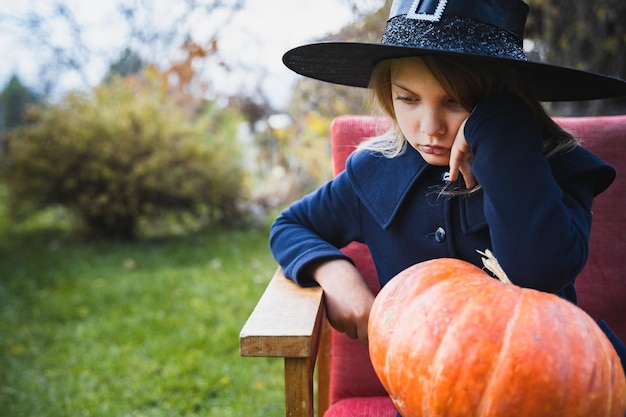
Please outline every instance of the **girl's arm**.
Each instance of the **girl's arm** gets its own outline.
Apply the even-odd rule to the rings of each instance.
[[[275,258],[281,266],[286,276],[303,286],[315,285],[309,266],[322,260],[343,259],[352,262],[340,249],[352,241],[360,239],[360,232],[358,215],[359,204],[347,176],[343,173],[314,192],[294,203],[280,214],[273,224],[270,231],[270,247]]]
[[[513,282],[521,286],[552,292],[556,292],[571,284],[586,262],[591,224],[591,204],[594,196],[595,180],[591,177],[579,178],[574,182],[559,185],[542,150],[543,139],[538,125],[529,108],[514,96],[496,96],[488,99],[477,107],[466,123],[464,133],[473,155],[472,172],[484,191],[484,210],[489,226],[493,250],[500,263]]]
[[[338,249],[355,240],[359,240],[359,204],[346,174],[340,174],[337,178],[295,203],[281,214],[272,225],[270,236],[270,246],[275,257],[283,269],[285,275],[302,285],[320,285],[323,289],[327,317],[335,329],[367,344],[367,328],[369,313],[374,297],[366,282],[348,257]]]
[[[324,299],[327,317],[331,325],[337,330],[344,333],[352,339],[358,339],[366,345],[369,339],[367,334],[369,314],[374,299],[374,295],[360,273],[352,263],[342,259],[327,260],[311,266],[311,273],[315,280],[324,289]]]

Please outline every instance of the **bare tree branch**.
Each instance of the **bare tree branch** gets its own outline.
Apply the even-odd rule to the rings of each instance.
[[[194,39],[197,43],[211,42],[219,37],[219,33],[245,4],[245,0],[169,0],[165,2],[143,0],[117,1],[112,19],[102,31],[108,31],[103,36],[121,36],[124,40],[116,49],[99,50],[89,40],[94,37],[93,28],[77,19],[77,11],[65,0],[54,0],[50,7],[43,7],[35,2],[29,10],[20,15],[0,15],[0,21],[12,28],[11,36],[21,46],[25,46],[27,53],[36,54],[40,86],[46,95],[50,95],[60,88],[60,83],[69,76],[77,77],[83,88],[95,83],[93,72],[94,67],[105,67],[112,62],[127,48],[134,50],[149,62],[161,63],[179,52],[180,46],[192,37],[194,16],[208,20],[210,16],[218,12],[226,16],[213,29],[207,39]]]

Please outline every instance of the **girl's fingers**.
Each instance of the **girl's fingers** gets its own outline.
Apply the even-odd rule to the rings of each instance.
[[[463,176],[467,189],[472,188],[477,184],[472,172],[472,166],[473,156],[464,135],[464,128],[467,118],[461,125],[458,131],[451,150],[450,159],[450,181],[457,181],[460,172]]]
[[[455,181],[458,179],[459,171],[462,175],[467,188],[470,189],[474,187],[477,183],[473,175],[472,170],[472,161],[473,159],[471,154],[460,154],[459,158],[451,158],[450,163],[450,172],[449,181]]]
[[[467,189],[471,189],[477,185],[477,183],[473,175],[472,170],[472,160],[471,156],[463,161],[459,167],[460,172],[462,173],[465,184]]]

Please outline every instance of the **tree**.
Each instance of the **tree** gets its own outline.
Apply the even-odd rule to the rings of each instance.
[[[97,36],[92,30],[93,22],[83,22],[77,12],[76,3],[65,0],[47,1],[45,7],[34,4],[15,14],[0,14],[0,19],[5,33],[10,33],[13,41],[25,50],[36,51],[39,64],[39,78],[44,95],[56,97],[63,94],[68,89],[64,82],[75,84],[70,88],[88,89],[101,81],[100,76],[91,71],[95,67],[104,67],[112,62],[117,62],[111,70],[124,72],[132,69],[142,61],[155,63],[159,65],[166,63],[172,53],[197,30],[197,22],[216,21],[210,17],[219,14],[221,18],[218,23],[202,30],[204,38],[197,41],[201,43],[219,40],[219,33],[229,24],[232,17],[243,7],[245,0],[216,0],[122,1],[106,2],[114,5],[115,13],[111,15],[106,29],[114,33],[106,50],[94,46],[93,37]],[[117,45],[119,49],[113,48],[109,45]],[[216,58],[216,66],[221,61]],[[60,35],[50,36],[51,32]]]
[[[0,94],[0,155],[7,150],[7,142],[6,140],[7,132],[26,123],[26,114],[29,107],[34,105],[40,103],[40,97],[23,85],[17,75],[13,75],[5,87]]]
[[[146,64],[144,62],[138,53],[127,47],[124,50],[120,56],[119,60],[110,65],[108,74],[105,78],[105,81],[111,81],[116,76],[121,76],[123,77],[140,73]]]
[[[309,191],[331,177],[329,138],[332,118],[344,114],[367,114],[371,112],[368,106],[369,89],[343,86],[300,77],[287,111],[294,123],[285,132],[279,132],[266,140],[276,142],[265,146],[277,150],[281,155],[274,157],[286,170],[290,178],[296,178],[296,183],[300,188],[299,193]],[[386,0],[385,5],[373,11],[369,9],[359,9],[359,5],[346,0],[355,10],[355,21],[338,32],[325,37],[321,41],[354,41],[378,43],[383,32],[392,0]]]
[[[48,207],[61,206],[77,216],[94,234],[126,239],[135,237],[144,223],[153,226],[171,216],[191,216],[202,224],[231,225],[239,216],[237,202],[246,196],[245,174],[233,136],[242,117],[228,109],[222,109],[205,100],[192,117],[158,86],[132,78],[115,77],[111,82],[95,88],[91,94],[71,92],[60,103],[33,109],[31,125],[13,131],[9,137],[10,151],[1,173],[9,193],[9,207],[13,216],[23,218]]]
[[[305,113],[315,111],[326,117],[331,118],[341,114],[360,114],[369,112],[367,105],[369,91],[365,89],[343,86],[329,83],[325,83],[305,77],[300,77],[289,109],[290,114]],[[357,19],[337,33],[330,35],[320,40],[325,41],[369,42],[378,44],[383,33],[391,4],[391,0],[386,0],[384,5],[378,9],[368,14],[359,15]]]
[[[528,0],[530,7],[526,33],[526,37],[534,41],[541,53],[541,58],[551,63],[593,72],[606,74],[626,79],[626,2],[619,0]],[[619,99],[557,104],[550,105],[551,112],[566,115],[618,114],[626,112],[626,98]]]
[[[25,120],[26,110],[31,106],[40,102],[40,97],[26,87],[22,83],[17,75],[13,75],[5,87],[0,94],[0,107],[2,110],[0,125],[7,129],[11,129],[24,124]]]

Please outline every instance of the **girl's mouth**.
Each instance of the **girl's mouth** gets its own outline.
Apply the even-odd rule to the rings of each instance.
[[[449,149],[444,147],[433,145],[419,145],[419,149],[423,152],[427,154],[438,155],[445,155],[449,153],[450,151]]]

